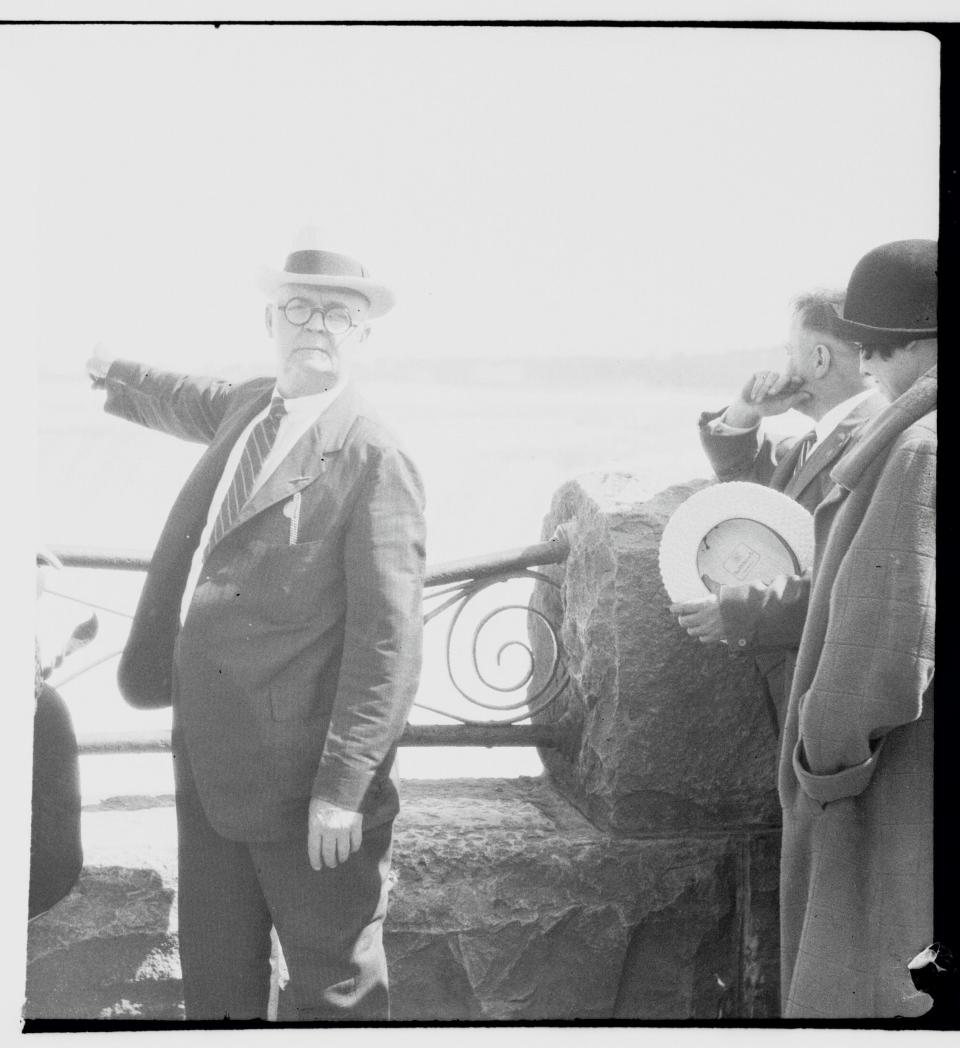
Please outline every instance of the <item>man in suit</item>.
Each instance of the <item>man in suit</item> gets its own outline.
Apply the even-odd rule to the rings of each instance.
[[[699,423],[701,440],[719,481],[754,481],[784,492],[812,512],[832,487],[829,473],[865,424],[888,404],[860,372],[857,347],[839,334],[835,306],[842,303],[842,296],[813,294],[797,298],[786,351],[787,363],[783,372],[763,371],[751,375],[731,404],[722,411],[702,414]],[[810,580],[802,576],[781,576],[768,586],[757,584],[730,585],[702,600],[670,606],[687,632],[705,643],[727,642],[739,651],[753,653],[764,677],[772,726],[777,735],[782,724],[794,661],[804,622]],[[763,431],[763,420],[793,408],[809,417],[815,427],[802,438],[775,439]]]
[[[387,973],[382,941],[393,819],[399,809],[394,753],[416,691],[420,665],[424,560],[423,491],[416,468],[348,382],[350,359],[370,332],[369,323],[392,307],[393,295],[348,256],[311,248],[291,252],[282,271],[265,272],[266,324],[276,358],[276,376],[234,385],[96,357],[87,366],[95,384],[107,390],[106,411],[166,433],[209,444],[170,512],[151,563],[119,671],[120,688],[129,702],[145,708],[172,704],[179,848],[179,937],[188,1019],[265,1018],[269,988],[270,927],[275,927],[285,954],[296,1019],[387,1019]]]

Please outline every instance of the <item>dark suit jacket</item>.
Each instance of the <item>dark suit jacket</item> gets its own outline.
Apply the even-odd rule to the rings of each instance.
[[[70,892],[79,877],[83,863],[81,835],[81,801],[77,742],[68,708],[61,696],[48,685],[41,683],[37,696],[33,727],[33,775],[28,917],[32,918],[50,909]]]
[[[738,434],[711,433],[707,425],[724,412],[702,413],[699,422],[701,441],[719,481],[749,481],[764,484],[793,498],[812,513],[834,485],[829,473],[868,422],[888,406],[888,401],[878,393],[872,393],[841,420],[829,436],[810,454],[797,476],[793,476],[800,449],[800,438],[792,437],[776,442],[760,435],[759,426]],[[795,658],[805,622],[810,577],[806,576],[781,576],[768,587],[758,583],[723,587],[718,598],[725,631],[733,650],[756,653],[758,666],[766,677],[778,727],[782,724]]]
[[[119,670],[120,690],[134,706],[174,705],[174,743],[179,789],[196,787],[213,827],[227,838],[265,841],[305,832],[308,801],[312,795],[364,814],[365,829],[389,821],[399,809],[393,755],[416,691],[420,666],[424,561],[423,491],[415,467],[352,390],[347,388],[298,442],[210,553],[202,570],[182,630],[178,618],[185,582],[226,458],[246,424],[269,402],[274,380],[262,378],[238,385],[157,371],[118,360],[107,373],[107,411],[179,437],[210,443],[171,510],[152,561]],[[290,518],[282,512],[297,491],[302,498],[298,542],[289,542]]]

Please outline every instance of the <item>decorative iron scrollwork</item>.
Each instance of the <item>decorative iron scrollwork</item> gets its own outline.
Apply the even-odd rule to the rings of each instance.
[[[569,684],[557,622],[528,599],[497,600],[498,587],[507,585],[514,593],[523,582],[542,583],[559,592],[559,583],[536,568],[565,561],[571,540],[563,526],[549,542],[428,568],[424,598],[424,626],[448,613],[450,620],[444,635],[425,630],[425,658],[421,693],[433,696],[446,690],[451,700],[444,708],[417,701],[416,706],[454,721],[456,725],[408,725],[407,733],[420,729],[430,737],[425,744],[476,745],[520,745],[507,737],[536,732],[549,734],[556,726],[542,725],[509,728],[549,707]],[[61,547],[56,551],[65,566],[135,572],[145,571],[149,565],[148,553]],[[60,591],[58,596],[130,619],[129,612]],[[57,681],[59,685],[120,654],[116,648]],[[497,742],[475,742],[476,728],[496,728]],[[470,726],[463,741],[454,737],[460,726]],[[440,644],[436,660],[431,659],[431,644]],[[475,709],[495,714],[478,720]],[[110,740],[99,739],[97,747],[109,746]],[[118,743],[132,750],[133,744],[121,739]]]
[[[551,705],[568,684],[558,626],[544,612],[528,603],[511,600],[486,608],[483,599],[493,596],[493,589],[507,583],[539,581],[559,590],[559,585],[545,573],[523,568],[515,568],[486,577],[466,580],[425,593],[425,605],[434,604],[424,614],[425,626],[447,611],[450,619],[443,643],[448,681],[467,705],[499,714],[484,721],[452,707],[442,708],[417,701],[416,707],[468,724],[488,723],[509,724],[523,720]],[[524,619],[525,636],[516,636],[516,621]],[[511,612],[515,627],[511,636],[506,621]],[[544,642],[535,644],[534,631],[540,631]],[[503,670],[506,660],[518,664],[512,669]]]

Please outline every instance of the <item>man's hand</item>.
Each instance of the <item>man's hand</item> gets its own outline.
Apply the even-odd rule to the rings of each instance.
[[[739,428],[749,428],[758,424],[762,417],[780,414],[809,400],[811,393],[803,388],[803,381],[800,377],[783,374],[773,371],[759,371],[751,375],[736,398],[727,409],[723,418],[728,425]]]
[[[362,814],[344,809],[318,798],[312,798],[309,805],[307,847],[310,864],[315,871],[325,867],[332,869],[346,861],[352,853],[358,851],[362,842]]]
[[[87,361],[85,367],[86,371],[92,382],[94,388],[99,388],[103,386],[112,360],[103,354],[102,348],[99,344],[94,347],[93,354]]]
[[[669,608],[670,612],[678,617],[679,625],[684,628],[690,636],[699,638],[700,642],[706,644],[718,643],[726,639],[716,594],[712,594],[702,600],[671,604]]]

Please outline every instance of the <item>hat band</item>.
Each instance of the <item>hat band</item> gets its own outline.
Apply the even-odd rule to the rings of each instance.
[[[364,267],[358,262],[346,256],[335,253],[318,250],[299,250],[288,255],[283,270],[290,274],[317,276],[346,276],[365,279],[368,275]]]
[[[884,342],[894,344],[905,339],[912,341],[937,337],[937,327],[905,328],[880,327],[838,316],[838,326],[841,336],[853,341],[859,341],[869,338],[878,343]]]

